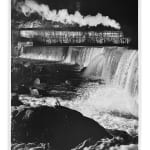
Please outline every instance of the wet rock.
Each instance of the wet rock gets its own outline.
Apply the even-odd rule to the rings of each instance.
[[[39,90],[45,91],[43,90],[46,88],[46,84],[45,83],[41,83],[41,82],[40,78],[36,78],[34,81],[33,86],[35,88]]]
[[[138,150],[138,145],[132,144],[128,145],[124,145],[112,147],[108,150]]]
[[[71,82],[68,80],[66,80],[65,83],[67,85],[71,85]]]
[[[21,149],[19,150],[24,149],[25,145],[26,144],[22,143],[20,144],[16,144],[12,145],[11,150],[18,150]]]
[[[83,72],[85,71],[87,67],[83,67],[81,70],[81,73],[85,73]]]
[[[133,140],[133,144],[138,144],[138,136],[134,136],[132,142]]]
[[[27,68],[31,66],[31,63],[30,62],[26,62],[22,65],[26,68]]]
[[[34,85],[37,86],[35,85],[40,85],[40,83],[41,83],[39,78],[36,78],[34,81]]]
[[[25,146],[29,149],[30,148],[36,147],[36,144],[34,143],[29,143]]]
[[[30,94],[31,96],[40,97],[42,96],[45,97],[49,96],[49,93],[44,89],[37,87],[33,87],[31,88],[30,86],[29,91],[30,89]]]
[[[11,106],[19,106],[24,104],[19,100],[19,98],[18,94],[12,94],[11,97]]]
[[[30,91],[28,87],[23,84],[21,85],[19,85],[18,90],[18,94],[30,94]]]
[[[115,139],[116,144],[121,144],[119,145],[124,144],[131,144],[132,143],[137,144],[138,142],[138,136],[132,136],[126,132],[121,130],[108,130],[108,132],[114,136],[115,138],[116,136],[116,141]]]
[[[12,114],[12,139],[16,140],[11,142],[30,142],[49,143],[56,149],[61,150],[65,150],[73,148],[87,139],[91,139],[92,141],[96,141],[101,139],[104,138],[112,138],[112,135],[111,135],[101,126],[96,122],[93,120],[83,116],[82,114],[76,111],[60,106],[53,107],[41,106],[42,107],[30,108],[25,108],[20,111],[19,110],[16,116],[16,112]]]
[[[74,148],[70,150],[109,150],[109,148],[114,140],[115,139],[111,139],[105,138],[107,139],[101,139],[101,140],[94,143],[93,141],[93,143],[90,141],[85,140],[85,141]]]
[[[91,141],[86,140],[74,148],[70,150],[138,150],[138,145],[136,144],[123,144],[121,139],[118,139],[114,138],[112,139],[103,139],[94,143],[91,143]]]
[[[37,96],[39,96],[39,92],[38,89],[33,88],[29,88],[31,96],[39,97]]]
[[[30,150],[44,150],[44,148],[40,147],[35,147],[33,148],[28,149]]]

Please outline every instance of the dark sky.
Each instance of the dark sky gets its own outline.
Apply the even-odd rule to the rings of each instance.
[[[67,8],[71,14],[72,13],[76,10],[76,3],[79,2],[80,2],[80,10],[81,14],[85,15],[89,14],[94,15],[98,12],[102,13],[104,15],[108,16],[113,19],[114,19],[122,25],[124,26],[128,25],[126,26],[136,27],[138,23],[138,0],[35,0],[39,3],[41,3],[48,4],[50,7],[50,9],[58,9]]]

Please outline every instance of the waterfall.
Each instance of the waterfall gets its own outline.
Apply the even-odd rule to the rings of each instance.
[[[138,93],[138,56],[137,51],[125,51],[120,60],[114,77],[114,84],[120,85],[123,88],[129,92],[134,96],[135,95]]]
[[[33,59],[40,60],[55,61],[63,61],[65,59],[67,52],[65,48],[61,47],[56,47],[42,46],[40,47],[25,47],[24,46],[23,51],[20,56],[22,58]]]
[[[131,112],[132,114],[137,115],[138,109],[138,101],[137,103],[138,97],[138,52],[135,50],[130,50],[124,47],[70,47],[51,47],[45,46],[47,47],[25,47],[23,51],[20,56],[24,58],[44,60],[51,61],[58,61],[62,63],[73,64],[78,64],[80,67],[80,69],[85,68],[81,75],[85,78],[95,79],[100,79],[104,80],[105,85],[99,85],[98,89],[91,94],[91,88],[88,92],[89,98],[86,98],[85,106],[82,101],[81,104],[84,107],[83,110],[87,110],[84,108],[89,108],[97,110],[103,107],[112,110],[119,109],[119,111]],[[87,106],[89,102],[89,107]]]
[[[81,67],[85,67],[90,63],[93,58],[99,54],[101,54],[104,50],[104,48],[96,47],[70,47],[72,46],[67,47],[63,47],[47,46],[44,46],[40,47],[25,47],[24,46],[23,51],[20,56],[22,58],[35,59],[39,60],[56,61],[60,61],[63,63],[73,64],[77,64],[81,66]]]
[[[113,84],[122,88],[129,92],[132,96],[137,95],[138,87],[138,54],[136,50],[129,50],[125,48],[119,47],[65,47],[50,47],[47,46],[43,47],[24,47],[23,51],[20,57],[24,58],[35,59],[53,61],[60,61],[61,63],[78,64],[81,68],[86,67],[85,71],[83,73],[83,77],[90,78],[99,78],[104,80],[106,84]]]
[[[90,47],[69,47],[67,56],[64,62],[73,64],[77,64],[81,66],[82,67],[87,67],[87,66],[91,61],[94,57],[101,53],[103,53],[101,52],[105,49],[104,48]]]
[[[124,48],[118,48],[114,49],[106,48],[102,53],[94,57],[89,64],[84,72],[83,76],[85,77],[92,78],[96,76],[102,79],[107,83],[105,84],[113,84],[122,88],[129,92],[131,95],[135,95],[137,94],[138,86],[138,55],[136,50],[128,50]]]
[[[96,114],[101,111],[117,111],[125,113],[130,113],[138,117],[138,52],[135,50],[130,50],[126,48],[120,47],[73,47],[75,48],[70,47],[67,55],[67,63],[78,63],[81,67],[86,67],[83,73],[83,77],[93,79],[93,80],[98,79],[103,79],[106,85],[99,85],[98,89],[93,91],[87,89],[87,94],[90,97],[84,96],[77,103],[77,110],[79,109],[82,113],[90,117],[92,115]]]
[[[115,110],[120,112],[131,113],[137,116],[138,114],[138,52],[135,50],[129,50],[125,48],[120,48],[118,47],[114,48],[106,47],[108,48],[104,48],[104,51],[93,58],[87,66],[83,74],[84,77],[92,79],[96,77],[104,80],[105,82],[105,86],[101,86],[101,84],[99,87],[95,92],[91,93],[89,97],[86,102],[85,107],[83,103],[83,111],[87,109],[84,108],[89,107],[88,105],[91,105],[91,110],[87,112],[93,111],[92,112],[100,111],[98,110],[102,109],[106,109],[114,111]]]

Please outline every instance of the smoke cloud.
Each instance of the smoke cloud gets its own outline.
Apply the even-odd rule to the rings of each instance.
[[[66,24],[72,24],[77,23],[80,27],[83,26],[87,26],[85,25],[91,26],[95,26],[95,27],[100,24],[104,26],[116,28],[114,29],[120,29],[120,24],[115,21],[116,20],[111,19],[107,16],[104,16],[100,13],[99,13],[95,16],[88,15],[83,17],[79,11],[77,11],[73,14],[69,14],[67,9],[62,9],[58,11],[56,10],[50,10],[49,6],[44,4],[38,4],[37,2],[30,0],[26,0],[23,2],[24,1],[19,2],[15,5],[15,9],[19,12],[23,13],[24,15],[28,17],[32,14],[34,13],[38,13],[43,19],[49,20],[57,22],[60,22]]]

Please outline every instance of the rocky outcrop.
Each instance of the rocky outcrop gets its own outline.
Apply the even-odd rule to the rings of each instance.
[[[112,134],[114,138],[110,139],[107,138],[96,141],[94,144],[92,143],[87,140],[84,141],[71,150],[85,150],[83,149],[90,150],[138,150],[138,136],[132,136],[127,133],[127,132],[120,130],[116,130],[108,129],[110,130],[106,130],[111,134]]]
[[[116,138],[115,143],[116,144],[121,145],[122,144],[126,145],[131,144],[138,144],[138,135],[134,136],[132,136],[125,131],[119,130],[114,130],[111,129],[107,130],[107,131]]]
[[[12,143],[16,142],[20,143],[22,142],[26,143],[33,142],[45,143],[49,143],[53,146],[52,147],[58,150],[67,150],[72,148],[83,142],[83,141],[87,139],[91,141],[95,142],[98,140],[105,138],[112,138],[112,135],[111,135],[101,126],[96,122],[93,120],[83,116],[82,114],[76,111],[60,106],[53,107],[41,106],[42,107],[30,108],[21,108],[21,110],[15,110],[12,114]]]

